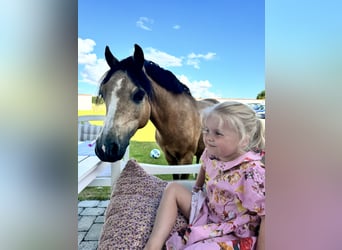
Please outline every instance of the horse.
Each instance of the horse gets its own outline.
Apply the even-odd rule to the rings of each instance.
[[[204,149],[204,144],[202,139],[200,113],[203,108],[218,102],[213,99],[195,100],[187,86],[179,81],[172,72],[162,68],[157,64],[151,61],[145,60],[143,51],[139,45],[135,44],[133,55],[120,61],[114,57],[107,45],[105,49],[105,58],[110,69],[101,77],[98,97],[103,99],[106,107],[106,116],[103,128],[96,140],[95,154],[103,161],[112,162],[122,159],[129,144],[130,139],[137,130],[145,126],[150,118],[156,129],[155,137],[157,142],[164,154],[169,165],[192,164],[195,155],[197,164]],[[174,175],[174,179],[178,180],[179,176]],[[187,174],[181,177],[187,179]]]

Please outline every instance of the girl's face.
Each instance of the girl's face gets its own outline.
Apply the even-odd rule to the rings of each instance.
[[[215,115],[209,115],[206,120],[204,125],[203,132],[203,139],[209,155],[210,156],[217,158],[222,161],[230,161],[235,159],[244,153],[241,147],[239,134],[230,128],[226,122],[221,122],[220,118]]]

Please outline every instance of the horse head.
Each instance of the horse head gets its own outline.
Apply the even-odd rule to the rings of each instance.
[[[103,128],[96,141],[95,153],[102,161],[113,162],[122,159],[129,144],[130,139],[138,129],[144,127],[150,118],[151,108],[148,98],[151,92],[149,81],[143,71],[143,66],[145,61],[142,49],[136,44],[133,56],[129,57],[120,61],[113,56],[108,46],[105,48],[105,59],[110,68],[104,75],[100,85],[99,94],[104,100],[106,107],[106,117]]]

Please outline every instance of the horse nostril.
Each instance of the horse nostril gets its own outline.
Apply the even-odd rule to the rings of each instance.
[[[108,150],[108,154],[114,154],[118,152],[118,148],[119,148],[117,143],[111,143],[106,151]]]
[[[111,142],[107,144],[97,143],[95,148],[95,152],[99,159],[103,161],[110,162],[114,162],[118,160],[122,159],[123,155],[121,151],[120,150],[120,146],[118,143],[114,142]]]

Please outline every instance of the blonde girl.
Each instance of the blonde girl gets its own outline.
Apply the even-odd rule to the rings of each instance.
[[[192,193],[177,182],[169,184],[165,190],[158,211],[153,230],[145,247],[146,250],[161,249],[165,245],[167,249],[210,249],[239,249],[243,250],[264,249],[265,192],[265,169],[263,163],[264,150],[265,146],[264,129],[262,124],[253,110],[246,105],[236,102],[223,102],[215,105],[205,110],[202,115],[203,133],[203,139],[206,147],[201,157],[201,167]],[[170,236],[170,232],[175,222],[178,209],[189,219],[189,225],[185,229]]]

